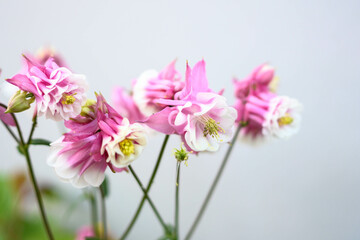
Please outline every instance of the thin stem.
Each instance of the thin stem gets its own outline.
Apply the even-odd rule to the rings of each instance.
[[[179,239],[179,194],[180,176],[180,170],[181,162],[177,162],[177,172],[176,185],[175,202],[175,233],[176,239]]]
[[[98,215],[96,199],[95,194],[91,191],[89,194],[89,198],[91,210],[91,221],[93,228],[94,231],[96,236],[99,236],[97,225],[98,221]]]
[[[14,113],[10,113],[12,116],[16,126],[19,136],[20,139],[19,144],[23,143],[21,144],[24,144],[25,143],[23,138],[21,129],[16,117]],[[9,108],[4,104],[0,103],[0,106],[4,107],[5,109]]]
[[[33,119],[33,122],[31,130],[28,138],[27,145],[29,145],[32,139],[33,134],[37,124],[37,115],[35,115]]]
[[[27,163],[32,184],[35,190],[35,192],[41,215],[48,237],[51,240],[55,239],[54,238],[52,233],[48,222],[43,204],[43,201],[40,192],[34,173],[30,157],[28,149],[28,146],[25,146],[25,150],[24,152]]]
[[[130,172],[131,172],[135,179],[138,184],[142,190],[143,193],[149,203],[155,214],[160,222],[162,226],[166,232],[170,232],[169,231],[165,223],[159,213],[159,211],[158,211],[150,197],[148,195],[145,188],[141,182],[141,181],[135,172],[131,165],[129,165]]]
[[[16,135],[14,133],[7,124],[6,124],[2,121],[1,121],[6,129],[7,129],[10,134],[19,145],[20,143],[20,142]]]
[[[162,158],[165,148],[169,138],[169,135],[166,135],[161,148],[156,164],[154,168],[150,179],[146,189],[146,191],[147,195],[152,185],[153,181],[155,177]],[[122,240],[126,239],[127,236],[131,230],[135,223],[141,211],[146,199],[146,196],[144,195],[133,217],[129,225],[123,235],[122,235],[120,239]]]
[[[218,171],[217,174],[205,199],[198,214],[185,238],[185,240],[189,240],[190,239],[198,224],[206,208],[213,193],[222,174],[233,148],[235,144],[237,138],[242,127],[242,124],[239,123],[234,136],[228,148],[224,158]]]
[[[107,240],[107,220],[106,213],[105,198],[105,194],[103,190],[103,188],[99,187],[101,198],[101,203],[102,215],[103,231],[103,238],[101,239],[106,240]]]

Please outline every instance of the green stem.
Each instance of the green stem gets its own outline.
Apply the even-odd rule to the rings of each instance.
[[[30,145],[30,143],[32,139],[33,134],[36,126],[37,126],[37,116],[35,115],[33,119],[33,122],[31,130],[28,138],[27,145]]]
[[[0,122],[2,122],[4,126],[10,134],[19,145],[20,143],[20,142],[16,135],[14,133],[7,124],[6,124],[2,121]]]
[[[14,113],[10,113],[12,116],[14,121],[19,135],[20,141],[16,138],[13,136],[15,136],[12,131],[10,133],[19,144],[20,145],[25,143],[23,138],[22,136],[22,132],[20,128],[20,126]],[[1,106],[6,109],[9,108],[4,104],[0,103],[0,107]]]
[[[106,213],[105,198],[105,194],[103,190],[103,188],[99,187],[101,198],[101,203],[102,215],[103,231],[103,238],[101,239],[106,240],[107,240],[107,220]]]
[[[180,175],[180,170],[181,162],[177,162],[177,170],[176,185],[175,202],[175,233],[176,239],[179,239],[179,193]]]
[[[150,180],[146,189],[146,191],[147,195],[152,185],[153,181],[155,177],[162,158],[165,148],[169,138],[169,135],[166,135],[161,148],[157,161],[151,176]],[[122,240],[126,239],[127,236],[131,230],[135,223],[141,211],[146,199],[146,196],[144,195],[129,225],[124,233],[121,237],[120,239]]]
[[[22,145],[25,149],[25,151],[24,152],[27,163],[32,184],[35,190],[35,192],[38,204],[43,222],[44,225],[49,239],[52,240],[54,239],[53,235],[50,228],[46,215],[45,210],[43,205],[43,201],[41,195],[35,176],[32,165],[27,144],[26,146]]]
[[[30,178],[35,191],[35,193],[40,211],[43,223],[47,233],[49,239],[52,240],[54,239],[53,235],[50,228],[46,215],[41,195],[36,179],[33,169],[29,152],[29,145],[25,143],[20,126],[15,115],[16,114],[11,113],[11,114],[13,118],[20,138],[19,145],[20,147],[23,151],[27,162]],[[31,140],[32,134],[36,124],[36,120],[34,123],[33,121],[32,131],[29,138],[29,143]],[[3,104],[0,104],[2,106],[7,108],[7,106]]]
[[[98,215],[96,199],[95,195],[91,190],[89,193],[89,198],[91,210],[91,221],[93,228],[94,231],[96,236],[99,236],[97,224],[98,222]]]
[[[165,231],[166,232],[170,233],[170,232],[167,227],[161,216],[158,211],[150,197],[148,195],[145,188],[141,182],[139,178],[135,172],[131,165],[129,165],[130,172],[131,172],[138,184],[142,190],[143,193],[150,205],[158,219]]]
[[[189,240],[190,239],[198,224],[206,208],[213,193],[222,174],[233,148],[235,144],[237,138],[242,127],[242,124],[239,124],[237,128],[234,136],[228,148],[224,158],[218,171],[217,174],[205,199],[198,214],[185,238],[185,240]]]

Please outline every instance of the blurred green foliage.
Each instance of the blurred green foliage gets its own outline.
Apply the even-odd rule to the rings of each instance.
[[[48,239],[40,217],[36,212],[30,213],[24,210],[22,201],[25,196],[23,196],[33,190],[24,188],[26,180],[25,174],[5,175],[0,173],[0,240],[37,240]],[[70,230],[63,227],[56,222],[52,220],[50,212],[49,214],[50,224],[53,232],[57,239],[66,240],[72,240],[75,238],[75,234]],[[49,193],[49,188],[46,188],[43,194],[44,198],[53,198],[58,194],[54,192]],[[33,202],[33,208],[37,209],[37,204]]]

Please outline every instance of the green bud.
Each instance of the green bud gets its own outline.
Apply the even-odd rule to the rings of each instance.
[[[9,101],[7,111],[6,109],[5,113],[16,113],[24,111],[30,108],[30,105],[34,102],[35,98],[33,94],[19,90],[11,97],[11,98]]]

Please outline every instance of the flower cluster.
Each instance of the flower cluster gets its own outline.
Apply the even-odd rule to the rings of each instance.
[[[264,137],[272,136],[282,138],[287,138],[294,134],[298,131],[300,122],[300,112],[302,108],[301,104],[297,100],[284,96],[279,96],[274,93],[273,85],[278,81],[274,74],[274,68],[266,64],[262,64],[253,71],[247,78],[240,80],[234,79],[235,95],[237,99],[234,107],[237,109],[238,115],[237,122],[238,122],[244,125],[241,132],[242,137],[249,137],[253,139],[260,139]]]
[[[52,153],[47,162],[62,180],[72,183],[75,187],[98,186],[104,181],[104,173],[108,167],[113,173],[125,170],[140,155],[147,141],[147,128],[163,133],[180,135],[184,147],[176,152],[177,161],[186,161],[189,153],[198,153],[204,151],[216,152],[222,143],[228,142],[232,139],[235,125],[242,124],[241,136],[249,136],[254,139],[262,138],[266,136],[289,137],[299,130],[301,104],[297,100],[284,96],[277,96],[273,88],[277,79],[274,75],[274,68],[266,64],[260,65],[244,80],[234,80],[236,102],[234,106],[229,106],[221,91],[217,93],[209,87],[204,60],[199,61],[191,68],[187,62],[184,82],[181,78],[181,74],[175,69],[175,60],[161,71],[151,70],[146,71],[133,81],[133,89],[129,94],[121,87],[114,88],[112,96],[113,107],[109,105],[101,94],[96,94],[96,100],[87,100],[85,94],[87,87],[84,75],[75,74],[67,68],[64,60],[50,50],[45,50],[36,57],[24,55],[24,65],[21,71],[6,81],[21,89],[10,99],[7,111],[0,105],[0,120],[11,126],[16,125],[10,113],[20,112],[30,108],[31,104],[35,101],[35,115],[39,116],[43,115],[54,120],[63,120],[69,131],[51,145]]]

